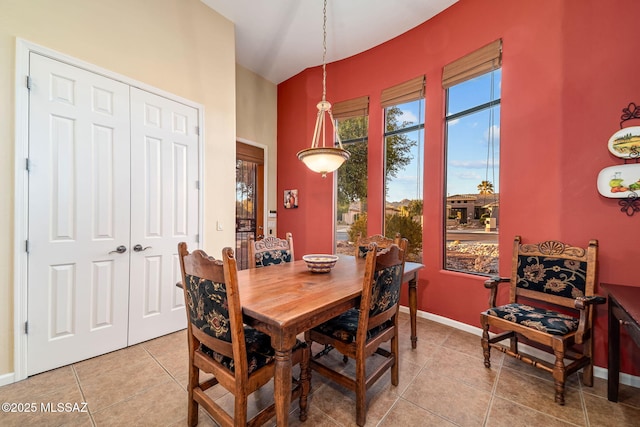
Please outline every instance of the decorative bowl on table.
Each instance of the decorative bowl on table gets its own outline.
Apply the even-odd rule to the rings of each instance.
[[[302,258],[306,263],[309,271],[316,273],[328,273],[335,265],[339,258],[338,256],[329,254],[310,254],[302,256]]]

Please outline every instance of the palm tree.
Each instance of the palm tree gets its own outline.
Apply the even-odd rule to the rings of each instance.
[[[479,194],[493,194],[494,192],[493,184],[489,181],[484,180],[477,187]]]

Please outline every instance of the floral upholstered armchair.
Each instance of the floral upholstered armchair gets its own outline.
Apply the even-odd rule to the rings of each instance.
[[[490,351],[492,347],[552,374],[555,382],[555,401],[563,406],[566,377],[583,368],[583,383],[588,386],[593,386],[593,329],[594,305],[604,303],[605,299],[594,294],[594,290],[597,279],[597,240],[591,240],[587,248],[576,247],[557,241],[549,241],[533,244],[522,244],[520,236],[516,236],[514,241],[511,278],[493,278],[485,281],[485,287],[491,290],[489,301],[489,309],[481,313],[481,322],[483,330],[482,343],[485,367],[490,368]],[[523,337],[544,347],[556,358],[554,363],[520,353],[518,347],[518,337]],[[496,306],[497,287],[502,282],[510,283],[509,301],[506,305]],[[489,329],[493,326],[503,332],[490,338]],[[509,347],[497,343],[510,339]]]

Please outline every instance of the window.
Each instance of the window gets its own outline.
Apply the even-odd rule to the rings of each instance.
[[[499,187],[499,143],[500,127],[501,45],[499,40],[445,67],[443,75],[443,86],[446,90],[445,191],[446,196],[444,220],[445,239],[444,269],[483,275],[493,275],[498,273]]]
[[[350,159],[336,171],[337,179],[336,198],[335,231],[336,253],[353,254],[353,248],[348,244],[355,241],[358,232],[362,230],[363,225],[366,233],[367,192],[368,148],[368,96],[341,102],[335,103],[332,109],[333,116],[336,121],[339,134],[345,149],[350,152]]]
[[[424,144],[424,75],[417,78],[383,91],[381,99],[385,115],[385,131],[384,135],[385,149],[385,203],[384,212],[385,236],[392,237],[399,233],[409,241],[407,260],[421,262],[422,258]]]

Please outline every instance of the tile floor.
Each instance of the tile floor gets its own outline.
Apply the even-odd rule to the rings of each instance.
[[[410,348],[408,315],[401,316],[400,364],[400,383],[396,388],[390,384],[390,374],[385,374],[368,393],[368,426],[640,426],[640,389],[621,385],[619,403],[611,403],[606,398],[606,381],[596,377],[594,388],[583,387],[577,374],[568,381],[565,407],[553,403],[553,385],[548,374],[494,351],[491,369],[484,369],[479,337],[432,321],[418,319],[418,347],[415,351]],[[34,376],[23,381],[0,388],[0,402],[35,403],[38,411],[34,413],[0,413],[0,426],[186,426],[186,391],[187,373],[186,332],[182,331],[125,349]],[[355,426],[354,394],[315,375],[312,381],[312,392],[309,398],[309,417],[305,426]],[[57,409],[57,403],[81,404],[87,402],[86,412],[42,412],[42,406]],[[272,384],[252,396],[250,412],[255,412],[256,406],[272,399]],[[231,410],[232,401],[229,395],[218,386],[209,392]],[[289,425],[302,425],[297,418],[297,404],[293,404]],[[200,426],[216,426],[201,409]],[[329,354],[335,364],[341,364],[341,357],[334,351]],[[353,371],[353,360],[344,369]]]

